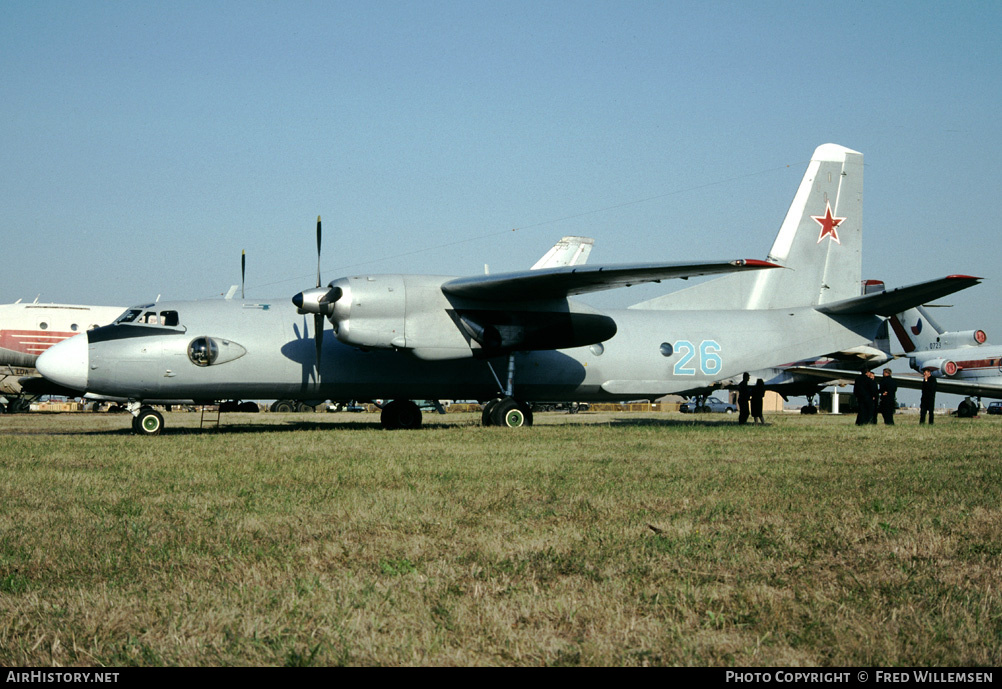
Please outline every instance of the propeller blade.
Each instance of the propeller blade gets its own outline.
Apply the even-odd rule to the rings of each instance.
[[[317,248],[318,260],[317,283],[317,287],[321,287],[320,255],[321,257],[321,218],[318,214],[317,225]]]
[[[241,299],[244,299],[244,289],[245,277],[246,259],[245,250],[242,250],[241,265]]]
[[[321,312],[330,315],[333,313],[333,307],[326,305],[331,305],[339,300],[343,294],[341,287],[332,287],[317,301],[321,306]]]
[[[315,314],[314,319],[316,350],[316,365],[319,377],[320,364],[321,360],[321,355],[323,340],[324,318],[323,314]]]
[[[322,307],[321,310],[315,314],[314,319],[316,350],[316,361],[317,377],[319,382],[323,338],[324,316]],[[318,215],[317,222],[317,254],[318,258],[317,277],[317,288],[321,288],[321,269],[320,265],[321,257],[321,240],[322,236],[321,225],[321,216]]]

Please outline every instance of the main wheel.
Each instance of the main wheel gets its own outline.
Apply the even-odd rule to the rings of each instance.
[[[496,398],[488,401],[484,406],[482,412],[482,426],[487,427],[495,424],[492,419],[492,413],[494,409],[501,400],[500,398]]]
[[[422,413],[417,404],[409,400],[393,400],[382,408],[380,419],[382,427],[389,430],[402,429],[416,429],[421,427],[422,421]]]
[[[492,425],[502,426],[512,428],[527,426],[531,426],[533,422],[533,415],[531,410],[527,404],[518,401],[511,397],[507,397],[500,400],[494,407],[491,412],[491,419]]]
[[[143,408],[133,420],[133,429],[135,433],[142,435],[159,435],[163,427],[163,418],[161,414],[150,408]]]

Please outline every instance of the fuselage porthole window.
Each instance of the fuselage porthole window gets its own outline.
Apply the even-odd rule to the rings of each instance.
[[[208,366],[215,362],[219,353],[218,345],[210,338],[206,337],[200,337],[191,341],[188,348],[188,355],[190,360],[195,364],[199,366]]]

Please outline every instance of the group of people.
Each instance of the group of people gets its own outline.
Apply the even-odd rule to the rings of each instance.
[[[890,369],[884,368],[879,384],[872,370],[863,372],[855,379],[853,390],[858,409],[856,425],[876,424],[878,411],[883,418],[886,425],[894,425],[894,415],[897,404],[896,400],[897,384],[892,378]],[[920,424],[926,423],[926,415],[932,425],[936,390],[936,380],[927,369],[923,374],[923,380],[920,405]]]
[[[886,425],[894,425],[894,413],[897,405],[896,400],[897,384],[891,376],[890,369],[884,368],[879,385],[872,370],[863,372],[855,379],[853,390],[857,405],[857,412],[856,425],[876,424],[878,411],[883,418]]]
[[[749,417],[753,418],[754,423],[764,425],[763,408],[763,402],[765,391],[764,379],[759,378],[755,386],[749,386],[750,376],[746,371],[743,375],[742,380],[738,387],[739,424],[747,424]]]

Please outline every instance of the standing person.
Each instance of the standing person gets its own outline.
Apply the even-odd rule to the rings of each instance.
[[[870,424],[875,425],[877,424],[877,418],[880,407],[880,393],[878,384],[873,371],[870,370],[865,373],[872,396],[872,404],[871,409]]]
[[[763,408],[763,402],[765,391],[764,379],[759,378],[751,393],[750,408],[754,423],[764,425]]]
[[[750,397],[749,382],[750,376],[746,371],[743,375],[742,380],[738,387],[738,403],[739,413],[738,424],[747,424],[749,416],[749,407]]]
[[[859,426],[868,424],[874,413],[874,397],[871,385],[871,381],[867,374],[871,372],[861,372],[854,381],[853,390],[853,394],[856,400],[858,412],[855,424]]]
[[[924,424],[927,411],[929,418],[929,424],[932,425],[934,421],[934,410],[937,382],[928,369],[923,371],[923,381],[921,390],[920,411],[920,424]]]
[[[894,425],[894,415],[896,407],[896,397],[897,383],[892,379],[890,368],[885,368],[882,373],[882,377],[879,383],[879,408],[880,412],[883,417],[885,425]]]

